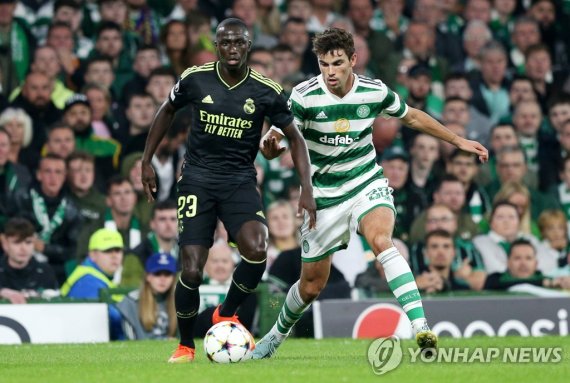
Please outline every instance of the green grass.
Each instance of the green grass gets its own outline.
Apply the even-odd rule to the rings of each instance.
[[[340,339],[312,340],[289,339],[280,349],[277,358],[230,365],[218,365],[209,362],[198,344],[198,354],[195,363],[183,365],[170,365],[165,362],[176,345],[174,341],[154,342],[122,342],[86,345],[36,345],[0,346],[0,383],[87,382],[107,383],[178,382],[182,383],[209,382],[231,383],[282,382],[324,383],[329,382],[439,382],[517,382],[534,382],[544,379],[544,383],[570,382],[570,337],[522,338],[518,337],[496,338],[477,337],[468,339],[440,338],[440,345],[446,347],[563,347],[562,362],[555,364],[518,364],[495,362],[490,364],[480,363],[459,363],[455,364],[419,363],[411,364],[409,354],[405,350],[403,363],[395,370],[381,376],[375,375],[367,361],[367,348],[371,341]],[[406,340],[403,347],[412,347],[413,343]]]

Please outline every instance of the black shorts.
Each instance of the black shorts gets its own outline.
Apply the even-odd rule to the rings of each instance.
[[[228,233],[230,241],[235,242],[238,233],[244,223],[248,221],[258,221],[267,226],[260,195],[256,188],[255,182],[248,181],[241,184],[220,186],[219,184],[211,185],[204,183],[190,183],[182,181],[178,185],[178,195],[179,245],[200,245],[210,248],[213,243],[214,234],[217,224],[218,218],[222,221]]]

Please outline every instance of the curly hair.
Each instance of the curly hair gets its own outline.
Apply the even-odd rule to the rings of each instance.
[[[336,50],[344,50],[344,51],[350,59],[355,52],[354,41],[351,33],[339,28],[330,28],[318,34],[313,38],[313,52],[318,56],[327,54]]]

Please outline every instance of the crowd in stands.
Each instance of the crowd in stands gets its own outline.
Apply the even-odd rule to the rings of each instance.
[[[253,44],[248,60],[253,69],[283,85],[285,91],[320,72],[310,37],[329,27],[345,28],[354,34],[357,59],[355,74],[383,80],[411,106],[422,109],[461,136],[480,141],[491,151],[487,164],[449,144],[402,126],[398,119],[376,118],[373,132],[378,162],[389,180],[398,214],[394,238],[401,253],[406,255],[423,294],[460,290],[505,289],[522,282],[549,288],[570,288],[570,2],[551,0],[221,0],[0,0],[0,228],[2,235],[0,266],[0,299],[22,304],[31,298],[61,296],[97,299],[101,288],[125,287],[135,290],[110,305],[112,339],[166,338],[176,335],[172,290],[179,261],[176,188],[192,111],[182,108],[152,160],[159,186],[154,204],[145,200],[140,177],[142,152],[154,114],[186,68],[216,60],[213,30],[225,16],[239,17],[247,24]],[[258,184],[266,209],[270,238],[265,279],[286,291],[298,278],[301,265],[297,210],[299,184],[289,152],[270,162],[259,156],[256,162]],[[320,298],[351,298],[356,287],[369,296],[389,290],[382,269],[365,242],[357,238],[349,246],[350,266],[334,262],[328,286]],[[240,254],[227,244],[227,234],[220,223],[205,271],[209,284],[227,286]],[[240,315],[249,326],[253,323],[254,301]]]

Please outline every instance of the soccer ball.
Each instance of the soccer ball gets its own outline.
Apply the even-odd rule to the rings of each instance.
[[[206,334],[204,341],[204,349],[207,356],[212,362],[221,363],[236,363],[251,358],[253,349],[255,348],[255,342],[248,330],[240,324],[228,321],[223,321],[211,327]]]

